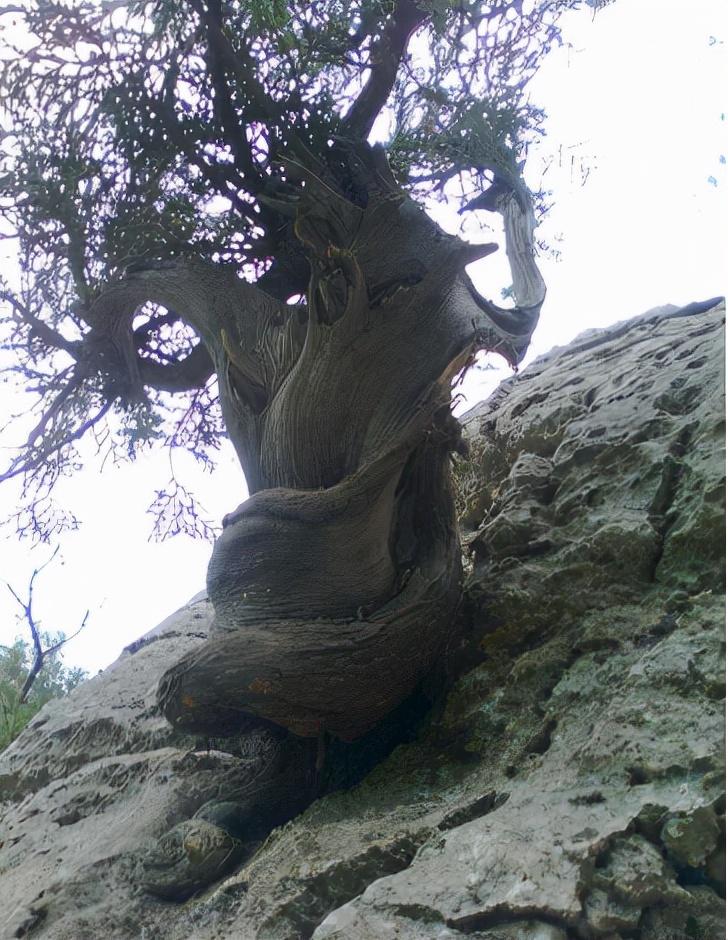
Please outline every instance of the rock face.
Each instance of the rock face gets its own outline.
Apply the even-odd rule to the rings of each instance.
[[[138,882],[139,854],[244,773],[247,757],[227,741],[199,741],[174,733],[154,708],[156,683],[166,667],[206,637],[212,611],[200,596],[126,651],[118,662],[63,701],[46,707],[0,759],[0,936],[83,940],[138,937],[378,940],[382,938],[517,940],[716,938],[724,936],[723,627],[724,528],[723,306],[682,308],[662,308],[626,324],[583,336],[532,364],[465,419],[472,456],[457,466],[463,536],[469,554],[465,604],[452,639],[448,691],[439,696],[415,739],[401,745],[356,788],[320,799],[295,820],[274,831],[235,873],[183,904],[150,897]],[[193,836],[204,843],[201,821]]]

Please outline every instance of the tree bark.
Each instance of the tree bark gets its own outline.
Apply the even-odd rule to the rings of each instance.
[[[509,313],[480,299],[463,270],[478,250],[443,232],[395,183],[380,152],[359,148],[348,153],[357,203],[304,163],[289,161],[286,172],[302,184],[294,228],[310,255],[311,275],[307,308],[281,304],[216,268],[193,276],[197,288],[177,283],[158,294],[199,329],[220,377],[223,412],[253,495],[227,518],[210,563],[207,590],[217,612],[213,636],[205,646],[170,669],[159,685],[159,702],[167,718],[181,730],[233,735],[261,718],[305,737],[327,732],[351,741],[368,731],[410,694],[444,649],[460,595],[460,555],[449,476],[449,456],[459,443],[459,429],[449,410],[451,381],[479,348],[498,349],[514,366],[526,347],[540,307],[528,244],[531,218],[518,243],[519,201],[508,202],[509,258],[523,269],[525,307]]]
[[[543,283],[533,261],[533,216],[521,193],[501,196],[508,252],[520,307],[506,311],[480,298],[465,273],[466,265],[495,246],[473,246],[443,232],[394,182],[382,151],[364,146],[345,147],[350,197],[316,158],[286,162],[286,174],[301,187],[295,205],[295,231],[307,251],[311,272],[307,306],[284,304],[238,278],[232,269],[208,264],[175,264],[138,272],[104,293],[86,316],[126,371],[130,387],[182,385],[212,365],[218,376],[223,417],[245,473],[251,498],[227,517],[208,572],[208,591],[217,613],[213,636],[204,648],[174,666],[160,683],[159,700],[164,713],[180,730],[234,734],[260,720],[276,723],[299,735],[314,736],[326,731],[351,741],[368,731],[409,694],[442,652],[460,595],[460,555],[449,476],[449,456],[459,443],[459,429],[449,410],[451,382],[478,349],[498,350],[515,366],[527,346],[543,297]],[[163,303],[196,329],[207,351],[175,366],[150,368],[135,356],[130,328],[135,311],[145,299]]]

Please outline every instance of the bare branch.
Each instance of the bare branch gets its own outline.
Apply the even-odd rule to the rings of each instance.
[[[32,454],[23,454],[12,462],[8,470],[0,475],[0,483],[39,468],[52,456],[74,441],[80,439],[108,413],[112,406],[113,402],[107,400],[94,414],[61,440],[50,445],[41,448]]]
[[[28,435],[27,442],[27,447],[30,448],[38,438],[45,432],[50,421],[54,419],[61,411],[63,406],[80,384],[81,380],[80,376],[74,374],[68,382],[60,391],[49,406],[42,414],[38,422]]]
[[[34,659],[19,694],[18,703],[22,704],[26,701],[34,683],[42,669],[47,658],[55,654],[69,641],[78,635],[87,623],[90,612],[87,610],[79,627],[71,636],[64,637],[47,648],[43,648],[39,625],[36,620],[33,613],[33,594],[36,578],[57,556],[60,546],[56,546],[49,559],[32,572],[29,583],[27,601],[23,601],[11,585],[6,582],[7,588],[21,608],[31,633],[34,651]]]
[[[519,309],[524,309],[538,313],[545,299],[546,289],[544,281],[535,260],[534,235],[536,223],[530,199],[519,198],[519,194],[513,191],[497,198],[498,210],[503,217],[506,243],[506,251],[513,280],[515,298]]]
[[[42,655],[46,656],[51,655],[59,651],[64,645],[72,640],[80,634],[87,624],[90,613],[90,609],[87,609],[83,617],[80,625],[73,633],[47,648]]]
[[[18,319],[28,324],[32,333],[51,346],[63,350],[77,360],[79,356],[80,343],[69,341],[59,333],[32,313],[29,308],[10,292],[3,290],[0,294],[0,299],[10,304],[16,312]]]

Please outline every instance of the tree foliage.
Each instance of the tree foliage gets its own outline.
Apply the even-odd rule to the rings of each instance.
[[[20,284],[4,284],[7,377],[34,395],[36,420],[2,476],[24,479],[24,509],[17,519],[20,531],[50,533],[74,522],[51,507],[49,495],[59,477],[81,465],[80,439],[93,436],[104,457],[123,460],[153,442],[184,447],[205,463],[211,460],[223,434],[215,373],[208,348],[176,309],[148,303],[112,325],[92,312],[105,289],[144,267],[191,259],[227,264],[279,301],[306,295],[311,267],[294,218],[299,185],[290,161],[323,167],[334,186],[355,202],[364,198],[348,169],[345,142],[380,139],[398,184],[420,202],[443,198],[464,210],[494,209],[498,192],[514,191],[525,206],[531,199],[520,174],[530,146],[542,134],[543,112],[529,100],[528,83],[548,49],[559,40],[558,17],[579,0],[370,0],[280,3],[276,0],[83,0],[30,0],[26,8],[4,3],[2,20],[18,29],[0,72],[5,107],[0,195],[7,234],[17,238],[21,269]],[[196,514],[181,512],[171,530],[200,531]]]

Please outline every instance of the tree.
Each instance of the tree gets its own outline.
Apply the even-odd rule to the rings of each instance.
[[[357,739],[373,728],[413,691],[445,647],[461,592],[460,552],[450,481],[450,456],[463,446],[450,407],[451,385],[482,349],[497,351],[515,366],[526,351],[545,291],[534,258],[535,198],[521,176],[530,144],[542,133],[543,113],[528,100],[527,85],[546,51],[559,39],[558,17],[579,0],[373,0],[284,4],[274,0],[203,0],[64,4],[37,0],[26,10],[4,7],[28,31],[2,68],[12,126],[4,139],[3,205],[21,250],[22,285],[2,293],[11,308],[7,347],[17,356],[13,371],[38,397],[38,421],[3,476],[23,478],[34,525],[59,525],[44,503],[58,477],[78,461],[77,441],[94,434],[101,449],[138,449],[156,438],[206,459],[226,432],[242,464],[251,497],[226,517],[210,563],[207,587],[216,612],[212,638],[168,671],[160,683],[159,704],[176,729],[218,736],[278,725],[299,737]],[[422,209],[430,199],[449,200],[462,211],[500,214],[516,305],[505,309],[478,295],[464,269],[497,249],[494,243],[472,245],[442,231]]]
[[[82,668],[64,666],[61,659],[62,648],[83,630],[88,620],[89,610],[85,614],[79,627],[69,637],[62,631],[54,634],[41,630],[41,625],[34,615],[33,601],[36,578],[54,559],[59,551],[57,547],[48,560],[33,571],[30,577],[27,592],[27,600],[23,600],[11,585],[5,585],[21,609],[23,618],[30,632],[31,643],[18,636],[11,646],[0,646],[0,750],[6,747],[40,709],[50,700],[65,695],[86,678],[87,674]]]
[[[60,657],[60,650],[68,638],[62,633],[50,634],[42,633],[40,639],[44,648],[49,651],[26,696],[22,697],[22,690],[26,683],[34,662],[35,651],[28,641],[18,636],[11,646],[0,646],[0,751],[8,746],[40,709],[49,701],[62,697],[71,691],[87,677],[86,672],[78,667],[66,667]]]

